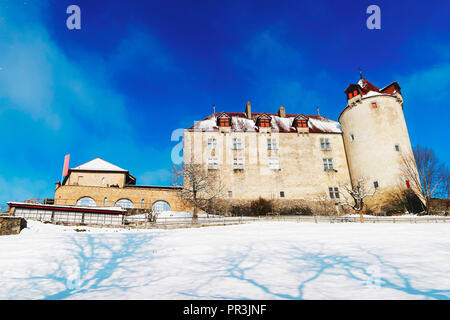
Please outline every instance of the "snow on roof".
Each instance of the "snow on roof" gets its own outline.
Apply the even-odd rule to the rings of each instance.
[[[308,124],[311,133],[341,133],[342,131],[339,123],[324,117],[316,115],[304,115],[309,119]],[[252,113],[252,119],[247,118],[244,113],[226,113],[232,117],[231,126],[231,131],[236,132],[257,132],[260,130],[256,125],[256,120],[262,113]],[[271,130],[274,132],[283,132],[281,133],[297,132],[293,125],[294,118],[298,116],[297,114],[287,114],[286,117],[280,117],[276,114],[266,114],[271,117]],[[203,131],[214,132],[219,130],[216,121],[216,114],[211,114],[203,120],[198,122],[187,130],[193,131]]]
[[[379,89],[376,87],[366,79],[364,78],[363,78],[359,80],[357,84],[361,87],[362,91],[362,97],[369,97],[379,95],[391,95],[397,92],[396,88],[396,86],[399,90],[400,88],[397,82],[394,82],[381,89]]]
[[[367,93],[362,96],[367,97],[369,97],[381,95],[387,95],[385,94],[373,91],[368,91]]]
[[[100,158],[96,158],[92,160],[81,165],[71,169],[71,170],[102,171],[120,171],[127,172],[127,170],[123,169],[104,160]]]
[[[25,207],[48,208],[58,208],[63,210],[66,209],[73,209],[79,211],[84,211],[82,210],[91,211],[100,211],[115,212],[119,212],[123,213],[127,211],[125,208],[115,206],[113,207],[108,207],[88,206],[66,205],[57,205],[34,203],[23,202],[19,202],[11,201],[13,202],[8,202],[8,205],[12,207]]]

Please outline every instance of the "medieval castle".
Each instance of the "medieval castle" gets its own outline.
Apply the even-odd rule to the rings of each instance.
[[[184,162],[201,164],[207,170],[221,179],[225,187],[224,199],[235,200],[249,200],[258,198],[314,201],[320,197],[336,201],[341,197],[340,185],[353,185],[362,178],[377,190],[373,203],[380,203],[388,192],[398,187],[406,188],[410,185],[402,176],[401,167],[402,157],[413,155],[403,111],[403,100],[399,84],[395,82],[379,89],[362,77],[357,83],[349,85],[345,91],[347,104],[341,113],[337,122],[318,115],[288,114],[283,106],[275,113],[253,113],[249,101],[243,113],[229,112],[214,113],[184,131],[183,140],[183,152]],[[181,187],[139,186],[130,172],[98,158],[70,170],[62,182],[57,184],[54,201],[55,206],[110,207],[141,208],[157,210],[189,211],[193,208],[178,197]]]

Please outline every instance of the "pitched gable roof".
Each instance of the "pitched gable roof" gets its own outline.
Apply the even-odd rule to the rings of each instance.
[[[73,171],[104,171],[123,172],[128,172],[128,171],[110,163],[100,158],[96,158],[94,159],[74,168],[70,169]]]

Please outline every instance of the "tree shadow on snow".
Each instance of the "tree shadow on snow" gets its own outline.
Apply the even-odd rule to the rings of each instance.
[[[44,296],[43,300],[56,300],[68,298],[76,294],[80,294],[95,291],[107,291],[113,289],[118,289],[124,291],[138,286],[123,283],[122,279],[113,279],[112,277],[115,272],[126,271],[133,273],[127,265],[132,265],[129,261],[135,258],[136,251],[144,246],[149,246],[156,235],[140,234],[122,234],[123,239],[120,239],[120,248],[114,249],[108,242],[108,236],[100,234],[93,236],[94,235],[73,236],[72,241],[74,248],[73,257],[76,261],[76,263],[68,267],[76,271],[74,277],[67,273],[67,264],[65,261],[53,262],[58,264],[57,269],[50,274],[42,276],[36,276],[28,278],[27,280],[37,281],[33,289],[38,289],[42,291]],[[51,280],[58,284],[62,285],[64,289],[54,294],[48,295],[44,291],[49,286],[40,289],[39,280]],[[149,262],[153,257],[149,257],[145,256],[146,261]]]

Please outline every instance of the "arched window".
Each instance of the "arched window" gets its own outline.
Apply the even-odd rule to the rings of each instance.
[[[119,199],[115,204],[115,206],[125,208],[134,208],[134,205],[132,201],[128,199]]]
[[[104,205],[106,206],[108,202],[108,198],[106,196],[104,199]]]
[[[78,206],[87,206],[91,207],[92,206],[96,206],[96,202],[92,198],[88,197],[83,197],[79,199],[76,204]]]
[[[141,207],[144,207],[145,205],[145,201],[143,198],[141,201]]]
[[[152,204],[152,209],[154,212],[171,211],[171,207],[170,206],[167,202],[162,200],[159,200]]]

